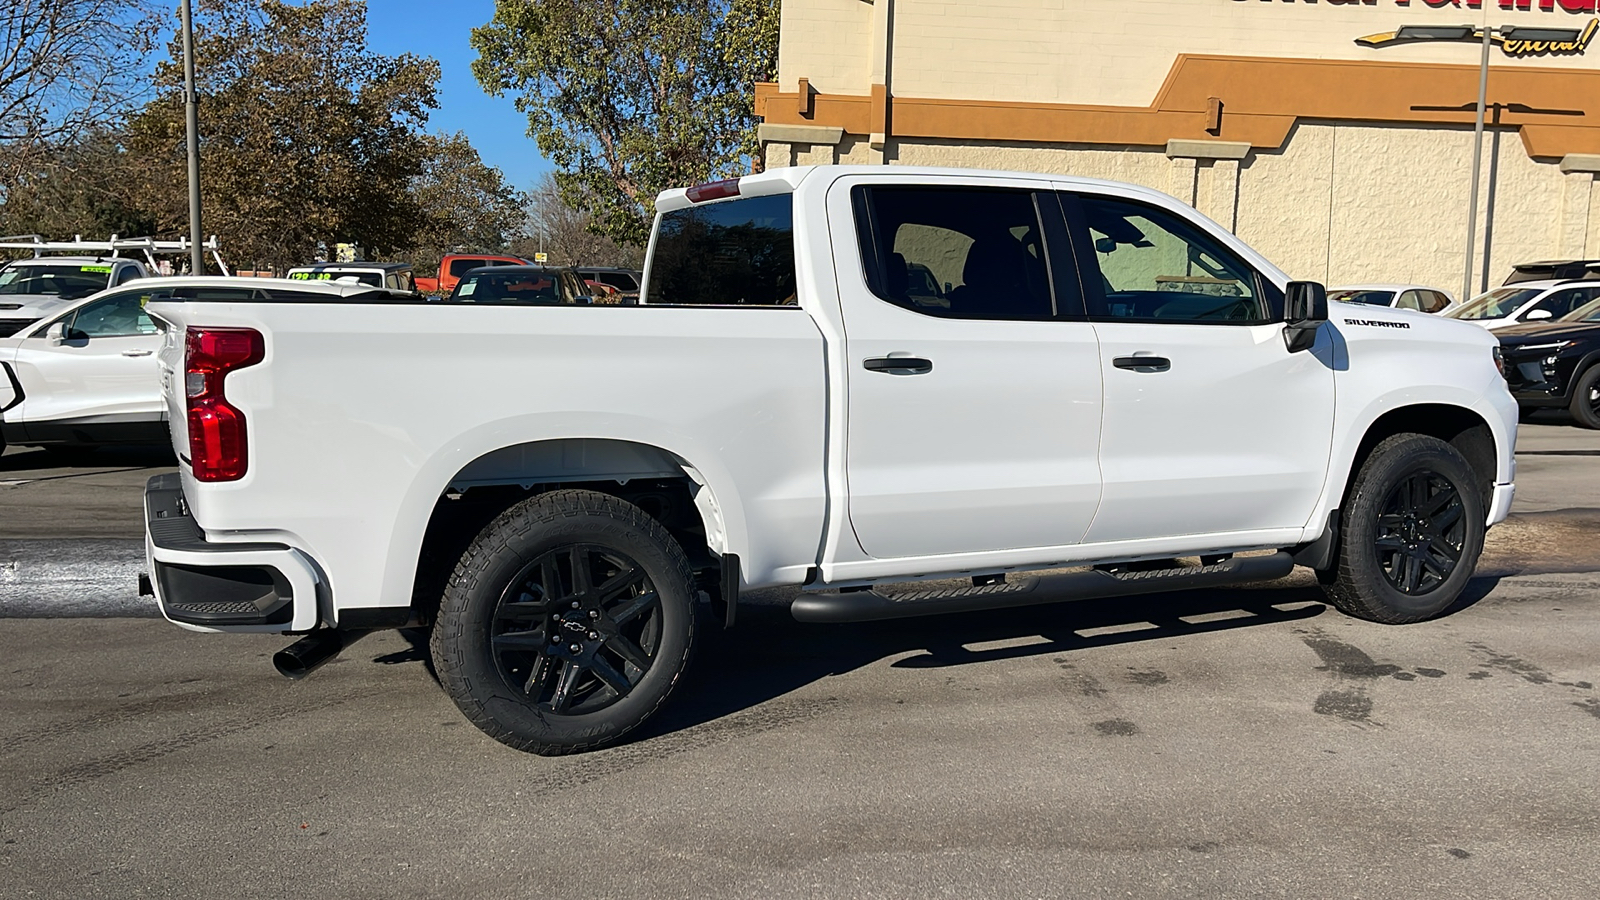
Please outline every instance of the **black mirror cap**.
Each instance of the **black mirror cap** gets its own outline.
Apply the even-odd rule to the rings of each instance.
[[[1292,325],[1319,323],[1326,321],[1328,317],[1328,300],[1325,286],[1320,283],[1312,281],[1293,281],[1288,284],[1285,296],[1285,322]]]

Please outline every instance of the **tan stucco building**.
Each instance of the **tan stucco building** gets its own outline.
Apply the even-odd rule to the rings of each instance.
[[[1231,229],[1294,275],[1328,282],[1415,281],[1461,292],[1480,44],[1460,42],[1406,43],[1387,39],[1402,25],[1534,26],[1579,29],[1579,41],[1556,46],[1501,42],[1492,50],[1474,285],[1500,283],[1515,262],[1600,255],[1600,48],[1593,0],[843,0],[783,0],[779,80],[756,89],[767,166],[837,162],[948,165],[1066,173],[1136,182],[1170,192]]]

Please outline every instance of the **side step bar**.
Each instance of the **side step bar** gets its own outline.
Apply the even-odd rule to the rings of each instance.
[[[1271,581],[1288,575],[1295,566],[1291,554],[1281,551],[1269,556],[1236,557],[1212,565],[1120,572],[1095,570],[1036,577],[1031,576],[1009,583],[944,590],[911,591],[891,595],[872,590],[830,594],[808,594],[793,601],[790,612],[797,621],[809,623],[849,623],[1035,605],[1211,587],[1250,582]]]

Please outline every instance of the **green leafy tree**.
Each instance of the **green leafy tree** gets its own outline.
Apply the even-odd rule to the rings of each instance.
[[[418,273],[436,272],[442,253],[456,251],[506,252],[507,247],[524,233],[524,196],[506,183],[500,169],[485,164],[464,134],[426,136],[422,172],[412,181],[412,194],[426,214],[426,222],[411,242],[415,249],[408,257]]]
[[[115,234],[127,237],[154,235],[160,228],[145,207],[143,176],[121,145],[122,134],[114,128],[97,128],[79,132],[71,137],[23,147],[0,147],[0,168],[16,157],[26,157],[25,176],[11,183],[0,206],[0,234],[39,234],[49,239],[64,239],[78,233],[91,240]]]
[[[481,56],[472,67],[479,82],[491,95],[511,94],[529,122],[529,134],[558,169],[557,184],[568,205],[592,212],[592,229],[623,243],[640,244],[648,235],[650,204],[660,190],[749,172],[755,163],[754,81],[771,80],[776,69],[779,0],[498,0],[492,22],[473,31],[472,44]]]
[[[200,115],[204,231],[221,236],[225,253],[241,263],[281,267],[308,262],[317,243],[357,242],[372,256],[409,248],[429,223],[426,211],[411,190],[412,181],[422,174],[430,146],[422,129],[435,102],[439,68],[434,60],[410,55],[386,56],[367,49],[366,6],[363,0],[315,0],[298,6],[276,0],[203,0],[196,11],[195,56]],[[181,46],[176,40],[154,75],[160,92],[129,124],[128,150],[144,164],[150,192],[144,205],[164,232],[181,232],[186,225]]]

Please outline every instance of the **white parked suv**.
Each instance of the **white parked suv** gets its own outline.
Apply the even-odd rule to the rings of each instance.
[[[208,276],[145,278],[71,303],[7,338],[0,338],[0,448],[10,445],[32,445],[61,450],[80,450],[113,443],[168,443],[167,405],[163,399],[156,357],[163,337],[145,309],[152,301],[248,302],[386,296],[367,286]]]
[[[1060,176],[897,167],[797,167],[660,195],[640,305],[393,305],[378,312],[361,303],[152,303],[167,330],[159,357],[180,473],[152,479],[146,491],[148,553],[163,614],[193,630],[303,634],[276,659],[284,674],[304,675],[365,630],[429,623],[440,681],[471,722],[512,747],[552,754],[614,743],[658,710],[680,679],[709,610],[730,625],[743,589],[795,586],[794,617],[825,624],[1282,578],[1297,563],[1316,569],[1337,608],[1378,622],[1415,622],[1449,611],[1473,572],[1488,526],[1504,518],[1512,502],[1517,409],[1496,366],[1496,339],[1470,324],[1404,310],[1328,303],[1320,284],[1291,281],[1260,254],[1177,200],[1138,186]],[[940,288],[939,304],[912,295],[910,273],[920,266]],[[893,584],[970,577],[971,587],[894,589]],[[1043,578],[1024,572],[1079,567]]]
[[[1559,319],[1600,296],[1600,281],[1567,281],[1547,280],[1519,282],[1495,288],[1446,313],[1449,317],[1470,322],[1491,331],[1519,325]]]

